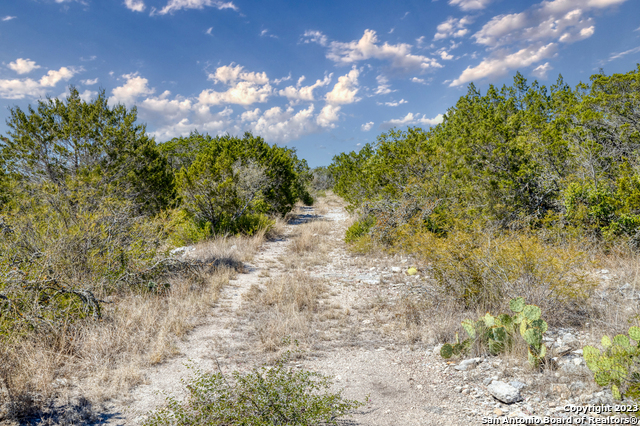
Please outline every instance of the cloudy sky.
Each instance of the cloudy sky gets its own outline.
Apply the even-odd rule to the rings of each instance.
[[[269,0],[13,0],[0,3],[0,105],[6,120],[10,105],[24,108],[45,96],[62,96],[73,83],[87,100],[103,88],[112,102],[138,107],[139,117],[158,142],[196,130],[213,134],[253,132],[269,142],[295,147],[311,166],[326,165],[336,153],[353,150],[392,127],[429,126],[440,121],[441,117],[473,81],[483,91],[491,84],[509,84],[516,70],[548,86],[561,74],[573,85],[601,69],[607,73],[628,72],[640,61],[640,2],[636,0],[527,0],[297,1]],[[0,120],[0,134],[7,131],[4,120]]]

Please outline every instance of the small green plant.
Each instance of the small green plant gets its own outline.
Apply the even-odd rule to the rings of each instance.
[[[640,397],[640,327],[632,326],[629,330],[629,335],[619,334],[612,339],[605,335],[601,341],[603,352],[592,346],[584,346],[583,354],[587,367],[593,372],[596,383],[601,386],[610,386],[614,398],[620,400],[624,398],[637,401]],[[634,345],[631,340],[638,342]]]
[[[546,347],[542,342],[542,337],[548,328],[547,323],[540,318],[541,314],[540,308],[534,305],[527,305],[521,296],[510,301],[510,308],[514,313],[513,317],[505,313],[494,317],[488,313],[477,321],[466,320],[461,323],[469,338],[461,342],[456,333],[456,343],[443,345],[440,352],[442,357],[446,359],[465,353],[476,343],[486,348],[490,354],[497,355],[512,346],[515,335],[519,333],[527,344],[529,349],[528,354],[528,360],[532,367],[537,367],[546,355]]]
[[[273,367],[263,366],[245,374],[234,371],[229,380],[222,372],[214,373],[205,373],[195,369],[195,377],[186,383],[188,394],[186,401],[181,402],[172,397],[167,397],[167,407],[150,415],[149,419],[145,422],[145,426],[174,425],[241,425],[254,426],[295,425],[338,424],[336,420],[364,404],[355,400],[344,399],[341,391],[335,393],[329,392],[332,384],[331,378],[318,373],[302,370],[294,371],[286,365],[292,355],[289,351],[278,359]]]
[[[345,243],[353,243],[370,232],[371,228],[375,225],[375,218],[370,216],[356,222],[347,229],[345,236]]]

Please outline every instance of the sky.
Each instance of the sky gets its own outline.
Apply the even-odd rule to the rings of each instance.
[[[510,84],[516,72],[549,87],[561,75],[572,86],[603,69],[606,74],[631,72],[640,61],[640,0],[415,0],[411,1],[157,0],[4,0],[0,7],[0,134],[6,134],[9,108],[34,106],[40,98],[65,96],[73,84],[88,102],[104,89],[111,105],[120,103],[137,108],[139,121],[147,124],[147,131],[160,143],[196,130],[202,133],[241,135],[247,130],[271,143],[294,148],[313,167],[328,165],[337,153],[356,150],[390,128],[427,127],[437,124],[472,82],[483,92],[491,85]]]

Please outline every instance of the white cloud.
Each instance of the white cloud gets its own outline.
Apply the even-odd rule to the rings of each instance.
[[[67,81],[75,74],[80,71],[72,67],[62,67],[58,70],[51,70],[47,72],[48,73],[41,78],[39,83],[43,87],[52,87],[56,85],[59,81],[63,80]]]
[[[211,90],[205,90],[201,92],[198,99],[200,104],[208,106],[212,105],[229,104],[250,105],[254,103],[265,103],[273,93],[273,90],[266,73],[247,72],[243,71],[243,66],[231,64],[227,66],[223,66],[216,69],[215,73],[209,74],[209,78],[215,82],[230,86],[226,91],[222,92]]]
[[[98,78],[94,78],[96,79],[91,79],[81,80],[82,84],[87,85],[93,85],[98,83]]]
[[[245,67],[238,65],[231,64],[227,66],[218,67],[215,72],[208,75],[208,78],[217,83],[229,84],[234,84],[239,81],[246,81],[258,84],[266,84],[270,81],[265,73],[247,72],[243,71]]]
[[[381,127],[386,128],[396,126],[421,125],[425,125],[432,126],[443,122],[443,115],[439,114],[433,118],[428,118],[423,115],[419,113],[418,114],[408,113],[406,116],[400,119],[393,119],[382,123]]]
[[[607,61],[602,61],[602,63],[606,62],[610,62],[617,59],[621,58],[629,54],[637,53],[640,52],[640,45],[639,47],[633,48],[622,52],[614,53],[609,57]]]
[[[441,57],[442,60],[451,60],[455,57],[454,56],[450,54],[444,49],[439,49],[437,52]]]
[[[398,106],[402,104],[408,103],[408,101],[401,99],[400,101],[386,102],[385,101],[385,105],[393,107]]]
[[[248,125],[248,128],[263,137],[268,141],[281,142],[285,142],[297,139],[305,135],[317,132],[319,129],[313,117],[314,107],[312,103],[308,108],[296,112],[290,107],[284,110],[279,107],[274,107],[265,111],[259,118]]]
[[[371,130],[374,125],[374,122],[369,122],[362,125],[361,126],[361,130],[365,132],[367,132]]]
[[[356,102],[360,99],[355,97],[359,91],[358,84],[359,70],[354,67],[349,73],[338,78],[338,81],[330,92],[326,94],[325,98],[328,104],[348,104]]]
[[[338,121],[339,117],[338,114],[341,108],[340,106],[332,105],[325,105],[321,111],[316,118],[316,123],[320,126],[324,128],[334,128],[335,126],[334,122]]]
[[[237,6],[232,2],[227,2],[219,0],[170,0],[165,7],[161,9],[158,13],[162,15],[185,9],[203,9],[205,6],[217,8],[218,10],[229,9],[236,11],[238,11]]]
[[[391,89],[390,90],[390,85],[388,84],[389,80],[383,75],[378,75],[376,78],[378,85],[378,86],[375,91],[375,94],[379,94],[381,95],[390,93],[396,91]]]
[[[30,78],[24,79],[0,80],[0,98],[9,99],[22,99],[26,97],[32,97],[34,98],[44,96],[49,88],[53,87],[59,82],[63,80],[67,81],[81,70],[71,67],[62,67],[58,70],[50,70],[37,81]]]
[[[424,79],[415,77],[414,77],[409,80],[415,83],[423,84],[427,84],[427,83]]]
[[[289,86],[279,91],[279,95],[286,97],[293,105],[302,101],[314,101],[315,99],[313,94],[313,90],[319,87],[327,86],[331,81],[332,74],[328,74],[323,80],[317,80],[313,85],[307,86],[302,86],[301,84],[304,79],[304,75],[300,78],[295,86]]]
[[[472,10],[478,10],[486,8],[488,4],[489,4],[494,0],[449,0],[449,4],[452,5],[457,6],[461,9],[465,11]]]
[[[557,49],[557,44],[553,43],[540,46],[533,46],[522,49],[514,53],[483,60],[480,64],[475,67],[467,67],[458,78],[451,82],[449,86],[458,86],[474,80],[481,79],[490,76],[504,75],[510,70],[517,69],[521,67],[527,67],[553,55]]]
[[[547,75],[549,71],[553,69],[553,68],[548,61],[544,64],[540,65],[533,70],[532,73],[534,76],[540,79],[545,80],[547,79]]]
[[[441,23],[437,26],[437,31],[434,37],[434,40],[449,38],[454,37],[452,38],[462,37],[467,34],[469,30],[465,27],[473,22],[471,18],[467,16],[458,19],[450,17],[445,21]]]
[[[169,121],[174,121],[187,115],[192,109],[192,101],[188,99],[183,99],[179,98],[171,100],[167,99],[172,94],[168,91],[164,91],[159,97],[150,97],[143,100],[139,105],[147,111],[147,115],[151,114],[155,114]]]
[[[546,0],[522,12],[496,16],[486,23],[480,31],[473,35],[477,42],[493,48],[521,41],[532,42],[546,40],[558,40],[564,42],[573,42],[590,37],[594,32],[593,19],[585,14],[591,10],[604,8],[623,3],[627,0]]]
[[[265,37],[278,38],[276,35],[270,34],[268,29],[263,29],[260,34],[261,37]]]
[[[79,95],[81,100],[82,100],[88,103],[98,95],[98,93],[97,91],[85,90],[84,92]]]
[[[209,35],[213,35],[212,34],[213,27],[209,27],[205,32],[205,34]]]
[[[3,16],[2,21],[8,21],[18,18],[15,16],[8,16],[10,15],[4,17]]]
[[[141,12],[143,12],[145,8],[145,5],[143,0],[125,0],[124,3],[127,8],[132,11]]]
[[[328,40],[326,36],[320,31],[309,30],[304,32],[303,39],[303,43],[316,43],[322,46],[327,46]]]
[[[363,37],[359,40],[344,43],[334,41],[330,43],[327,58],[341,64],[351,64],[370,59],[377,59],[389,62],[392,68],[408,71],[413,70],[426,70],[430,68],[437,68],[442,67],[435,59],[420,55],[411,54],[412,45],[403,43],[392,45],[385,42],[383,45],[378,44],[378,39],[375,31],[371,30],[365,30]]]
[[[35,61],[28,59],[19,58],[14,62],[10,62],[7,67],[19,74],[25,74],[31,72],[32,70],[40,68],[40,66],[36,65]]]
[[[134,103],[138,97],[153,94],[155,89],[148,87],[148,79],[139,76],[138,73],[124,74],[122,77],[126,79],[126,83],[124,85],[117,87],[112,90],[112,95],[108,101],[112,104],[122,103],[130,106]]]
[[[251,111],[245,111],[245,112],[241,114],[241,121],[255,121],[260,117],[261,109],[257,108]]]

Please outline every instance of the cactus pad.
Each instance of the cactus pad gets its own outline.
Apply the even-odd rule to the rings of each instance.
[[[525,306],[525,301],[523,297],[517,297],[519,298],[515,298],[510,301],[510,308],[513,312],[518,313],[522,312]]]
[[[440,350],[440,354],[443,358],[448,359],[452,357],[453,353],[453,349],[452,345],[448,344],[444,344],[441,348]]]

